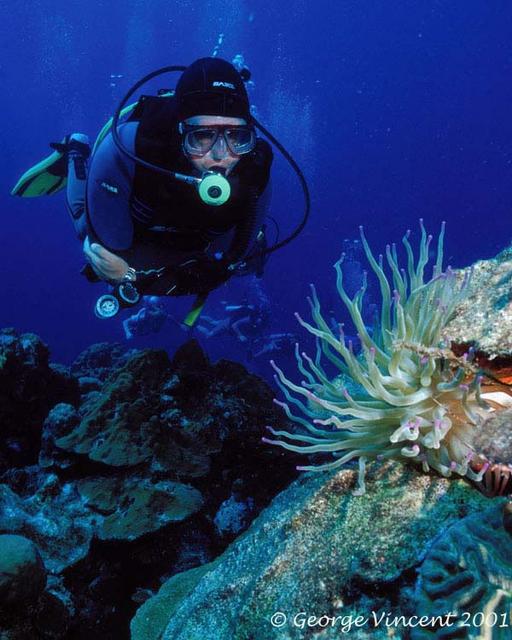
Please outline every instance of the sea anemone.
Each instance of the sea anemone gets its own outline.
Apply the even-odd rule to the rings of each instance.
[[[446,327],[456,307],[466,294],[470,277],[470,270],[460,279],[450,267],[442,270],[444,229],[442,225],[437,244],[437,254],[431,279],[424,280],[432,237],[427,235],[421,220],[421,238],[417,262],[409,238],[409,230],[403,238],[407,259],[407,269],[400,269],[396,245],[386,246],[386,258],[391,274],[389,280],[385,273],[383,255],[376,260],[361,229],[361,240],[368,261],[378,280],[382,300],[380,314],[371,332],[363,321],[363,302],[367,286],[366,272],[360,290],[350,299],[343,285],[343,255],[335,265],[338,292],[357,330],[362,349],[357,355],[350,340],[346,340],[342,324],[335,334],[324,318],[314,286],[309,300],[313,323],[308,323],[296,314],[299,323],[316,337],[316,356],[311,358],[296,345],[295,355],[303,381],[296,385],[272,362],[278,383],[286,398],[286,402],[277,402],[291,420],[299,424],[302,432],[292,433],[268,428],[277,439],[264,441],[301,454],[330,453],[336,460],[315,466],[302,466],[297,468],[306,471],[336,469],[354,459],[359,459],[358,492],[364,493],[365,461],[391,459],[415,463],[426,472],[432,469],[447,477],[456,474],[478,482],[487,468],[485,464],[477,474],[469,464],[476,455],[472,445],[472,433],[492,407],[481,396],[481,377],[472,362],[472,352],[457,357],[450,348]],[[338,375],[328,375],[325,360],[336,368]]]

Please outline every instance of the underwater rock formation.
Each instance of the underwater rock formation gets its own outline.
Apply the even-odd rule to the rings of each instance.
[[[90,461],[113,467],[138,467],[152,473],[164,473],[180,479],[202,478],[217,472],[215,461],[221,458],[235,472],[234,464],[245,466],[255,448],[262,449],[259,442],[265,422],[278,416],[278,412],[272,408],[272,394],[267,385],[254,376],[248,376],[242,366],[224,361],[211,365],[195,342],[177,351],[172,363],[164,351],[147,351],[134,354],[107,378],[99,393],[84,402],[80,409],[81,420],[67,433],[63,434],[57,418],[62,422],[60,414],[55,417],[56,426],[48,425],[48,432],[62,434],[55,439],[56,448],[80,458],[85,455]]]
[[[172,522],[183,520],[199,509],[202,504],[201,494],[193,487],[170,481],[151,482],[146,478],[134,477],[124,478],[108,478],[96,477],[75,481],[61,482],[55,474],[40,474],[37,481],[42,485],[34,494],[24,498],[20,497],[5,484],[0,485],[0,530],[23,533],[36,542],[48,569],[57,574],[87,556],[93,537],[103,540],[115,539],[131,540],[160,529]]]
[[[105,382],[98,396],[87,402],[82,408],[83,417],[77,428],[56,440],[56,446],[69,452],[87,455],[91,460],[111,466],[135,466],[151,458],[154,441],[162,435],[159,431],[159,420],[157,412],[160,407],[160,397],[162,381],[166,379],[170,364],[167,354],[162,351],[137,353]]]
[[[22,536],[5,534],[0,536],[0,609],[5,613],[9,609],[25,610],[36,602],[46,586],[46,570],[40,554],[35,544],[30,540]]]
[[[61,482],[55,474],[38,474],[37,481],[39,486],[34,492],[24,497],[15,492],[6,484],[0,484],[0,531],[21,534],[35,542],[48,570],[55,574],[60,573],[67,567],[87,556],[94,532],[91,526],[92,515],[84,505],[72,483],[68,482]]]
[[[125,355],[107,345],[88,349],[71,368],[80,378],[68,377],[74,396],[57,397],[62,402],[42,404],[37,423],[39,466],[9,467],[0,478],[0,533],[23,535],[35,544],[48,572],[48,585],[33,613],[20,627],[15,615],[9,626],[9,638],[71,638],[75,640],[128,639],[128,624],[136,609],[168,576],[207,563],[224,548],[295,474],[290,457],[259,443],[264,423],[280,419],[269,387],[238,364],[224,361],[211,364],[195,341],[185,344],[171,360],[164,351],[133,351]],[[16,357],[16,336],[7,331],[6,343],[13,346],[12,369],[23,372],[28,360],[22,352]],[[261,483],[260,471],[264,467],[268,482]],[[41,341],[31,336],[28,344],[39,345]],[[49,631],[37,630],[44,623]]]
[[[158,593],[138,609],[137,614],[131,623],[131,640],[160,640],[170,619],[186,597],[192,592],[203,576],[210,572],[219,562],[219,559],[176,575],[163,584]]]
[[[475,434],[473,442],[476,450],[477,450],[488,459],[498,463],[512,463],[512,409],[509,408],[505,410],[497,412],[489,417]]]
[[[171,522],[183,520],[200,509],[203,501],[200,493],[192,487],[171,481],[152,482],[148,479],[132,476],[126,479],[116,478],[97,478],[78,481],[77,488],[87,507],[101,516],[96,518],[95,530],[99,539],[103,540],[116,539],[133,540],[143,535],[162,528]]]
[[[460,280],[471,270],[471,278],[465,298],[458,304],[454,317],[447,327],[447,332],[453,341],[464,345],[472,344],[477,351],[491,361],[498,359],[510,360],[512,356],[512,249],[508,248],[492,259],[479,261],[464,271],[458,272]]]
[[[237,534],[244,530],[251,518],[254,505],[252,498],[245,500],[239,500],[233,495],[221,504],[214,519],[214,523],[217,531],[221,536],[228,534]]]
[[[510,511],[510,504],[504,514],[503,503],[500,499],[482,513],[473,514],[452,525],[431,547],[421,567],[415,597],[417,615],[431,618],[437,615],[450,612],[454,614],[452,627],[443,629],[438,625],[412,630],[411,640],[432,640],[443,630],[443,638],[506,640],[512,636],[512,529],[504,520]]]
[[[71,371],[72,375],[79,379],[84,377],[98,379],[103,382],[110,376],[113,370],[123,365],[134,351],[127,351],[121,343],[110,343],[104,342],[94,344],[87,348],[76,358],[71,367]]]
[[[389,638],[390,630],[383,621],[375,627],[372,614],[415,615],[412,596],[417,570],[429,542],[466,515],[481,512],[489,502],[464,481],[425,475],[398,463],[373,464],[368,468],[368,490],[364,496],[353,497],[352,489],[356,482],[357,470],[348,470],[322,475],[304,474],[276,499],[203,575],[187,573],[176,576],[140,609],[132,623],[132,640],[157,640],[165,622],[166,604],[171,615],[161,640],[300,640],[312,636],[332,640],[341,638],[341,625],[300,626],[306,616],[364,616],[370,620],[360,628],[352,628],[349,635],[356,640]],[[280,626],[272,626],[271,619],[276,612],[282,612],[287,620]],[[393,637],[402,637],[403,629],[398,626]],[[180,589],[183,594],[181,602],[176,602]]]
[[[79,391],[77,381],[69,375],[66,369],[49,363],[49,351],[45,344],[34,334],[27,333],[19,335],[14,329],[2,329],[0,333],[0,423],[2,427],[2,438],[0,442],[0,472],[10,467],[36,463],[39,451],[42,424],[49,410],[59,402],[74,404],[79,403]]]
[[[43,424],[41,443],[41,448],[38,463],[41,468],[46,468],[50,467],[58,462],[58,466],[64,468],[72,464],[71,456],[57,449],[55,445],[55,440],[71,432],[81,422],[81,417],[77,410],[71,405],[64,403],[59,403],[49,412]]]
[[[50,578],[47,582],[47,572],[37,546],[30,540],[21,535],[0,535],[0,638],[7,640],[24,640],[43,638],[57,640],[64,640],[68,627],[70,616],[64,599],[58,596],[48,583],[55,582]]]

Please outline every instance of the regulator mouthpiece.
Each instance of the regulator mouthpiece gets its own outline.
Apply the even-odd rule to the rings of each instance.
[[[225,177],[217,173],[207,173],[202,178],[198,186],[199,195],[205,204],[213,206],[219,206],[225,203],[230,198],[231,188],[229,182]]]

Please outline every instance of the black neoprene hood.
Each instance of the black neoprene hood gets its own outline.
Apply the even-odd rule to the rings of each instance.
[[[210,58],[200,59],[191,64],[183,73],[176,86],[176,95],[179,120],[184,120],[190,117],[200,115],[207,115],[244,118],[249,122],[250,116],[250,107],[248,97],[244,83],[239,73],[232,64],[220,58]]]

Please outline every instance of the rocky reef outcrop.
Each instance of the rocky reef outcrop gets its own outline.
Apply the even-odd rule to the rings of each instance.
[[[512,595],[510,588],[512,581],[512,523],[511,518],[512,502],[504,506],[499,502],[479,513],[474,513],[453,524],[447,531],[434,542],[421,566],[415,594],[415,601],[419,615],[434,619],[441,611],[454,613],[451,617],[453,633],[462,638],[508,638],[512,633],[510,615],[512,608]],[[442,621],[436,626],[412,629],[411,640],[432,640],[451,627],[442,625]]]
[[[37,337],[8,331],[1,334],[0,347],[4,348],[1,373],[10,383],[2,387],[4,412],[14,438],[31,434],[30,456],[18,457],[7,447],[4,454],[4,470],[0,478],[0,534],[4,534],[5,546],[0,535],[0,563],[10,561],[3,551],[9,540],[26,541],[38,569],[20,569],[17,587],[0,588],[0,607],[10,607],[7,593],[20,594],[30,614],[20,621],[15,609],[0,624],[0,631],[7,640],[50,638],[71,640],[129,638],[129,622],[139,605],[155,593],[169,576],[213,561],[295,474],[294,460],[259,442],[267,422],[283,421],[274,405],[272,389],[235,362],[222,361],[211,364],[196,342],[187,343],[170,359],[166,352],[156,350],[123,352],[119,345],[100,344],[87,349],[68,370],[49,363],[49,351]],[[30,404],[14,403],[18,396]],[[267,482],[260,481],[263,468]]]
[[[455,315],[447,328],[448,335],[454,342],[464,345],[472,345],[483,359],[490,361],[510,360],[512,356],[512,249],[508,248],[492,259],[478,261],[470,267],[458,273],[458,277],[462,280],[466,274],[471,273],[467,295],[457,308]]]
[[[419,615],[447,614],[455,600],[460,614],[466,603],[469,611],[485,605],[499,589],[508,589],[511,567],[512,536],[503,524],[503,497],[490,502],[464,481],[423,475],[398,463],[372,464],[365,496],[355,496],[356,470],[345,470],[334,474],[305,474],[277,497],[215,563],[172,577],[155,596],[140,608],[132,623],[132,640],[300,640],[312,637],[333,640],[345,634],[356,639],[408,638]],[[438,547],[447,543],[458,546],[458,555],[446,549],[442,562],[459,566],[458,573],[447,568],[442,576],[433,571],[432,564],[439,556]],[[438,598],[432,606],[426,601],[425,590],[427,572],[431,583],[442,580],[447,606]],[[471,574],[474,580],[463,594],[463,581],[451,583],[450,575]],[[468,604],[479,588],[490,597]],[[500,584],[494,582],[494,566],[500,566]],[[479,635],[461,635],[460,628],[453,637],[472,638]],[[485,570],[485,558],[493,559],[489,571]]]
[[[445,478],[378,457],[367,468],[366,493],[356,492],[358,468],[296,476],[297,455],[260,443],[266,425],[295,435],[283,412],[274,406],[272,389],[235,362],[210,362],[196,342],[188,342],[171,358],[164,350],[127,351],[120,345],[91,345],[69,369],[49,362],[48,350],[36,336],[0,331],[0,417],[4,420],[6,437],[0,449],[0,637],[4,640],[198,640],[332,640],[346,634],[357,640],[460,638],[500,640],[511,636],[512,504],[506,496],[488,499],[467,479]],[[512,380],[512,307],[509,303],[512,256],[505,252],[494,260],[475,264],[471,287],[448,328],[454,360],[464,362],[461,372],[484,378],[483,391],[503,390]],[[511,472],[511,407],[474,424],[473,445],[493,462],[493,473]],[[476,353],[475,359],[463,357],[470,345]]]
[[[76,406],[79,401],[79,389],[77,381],[66,368],[49,362],[49,350],[36,335],[29,333],[18,335],[14,329],[5,329],[0,331],[0,423],[2,427],[2,437],[0,441],[0,472],[10,467],[29,465],[37,461],[40,448],[41,432],[41,424],[52,407],[59,402],[65,402]]]
[[[131,624],[132,640],[331,640],[346,635],[358,640],[458,638],[499,640],[511,637],[512,503],[505,495],[489,499],[476,490],[476,471],[466,480],[426,473],[434,467],[442,474],[444,468],[425,464],[417,469],[389,459],[382,448],[368,468],[365,494],[357,486],[358,471],[352,466],[336,473],[304,474],[274,499],[245,532],[216,560],[171,576],[158,592],[140,607]],[[509,254],[475,265],[469,296],[461,295],[451,324],[420,352],[418,365],[425,366],[431,356],[439,358],[440,384],[434,386],[430,408],[436,413],[440,406],[439,393],[445,388],[467,391],[472,376],[485,392],[505,388],[502,367],[510,367],[512,317],[509,292],[512,270]],[[304,358],[298,365],[304,380],[288,382],[277,368],[290,415],[302,410],[310,428],[305,436],[290,432],[291,451],[298,451],[297,442],[307,443],[307,452],[334,453],[340,460],[362,432],[362,456],[372,428],[384,430],[381,422],[369,420],[366,408],[381,409],[377,401],[383,384],[367,396],[344,393],[345,405],[335,388],[325,391],[331,382],[311,359]],[[472,420],[470,430],[480,452],[497,462],[492,471],[509,478],[511,430],[509,409],[487,420]],[[351,349],[340,347],[350,372],[357,370],[360,384],[386,377],[375,365],[375,351],[368,339],[365,352],[358,358]],[[412,410],[413,393],[404,392],[409,376],[425,390],[431,374],[420,380],[406,359],[403,375],[392,387],[403,392],[403,402],[392,403],[393,420],[400,414],[394,407],[407,407],[411,415],[424,415],[428,407]],[[416,329],[417,320],[400,316],[400,302],[406,290],[393,257],[394,249],[388,248],[388,258],[398,291],[393,300],[396,317],[402,317],[404,328]],[[319,425],[343,427],[340,423],[308,410],[316,402],[329,415],[356,417],[342,434],[327,430],[325,447],[319,446]],[[442,314],[447,311],[445,291],[431,301],[423,317],[429,317],[435,303]],[[423,232],[421,265],[410,279],[418,285],[417,272],[422,274],[430,240]],[[452,402],[445,403],[447,419],[467,425]],[[326,327],[313,291],[312,306],[320,336]],[[437,442],[432,445],[432,457],[449,463],[445,475],[454,467]],[[328,340],[333,360],[337,364],[339,342]],[[445,382],[451,365],[461,367],[454,381]],[[351,301],[353,319],[357,320],[362,298]],[[453,285],[457,276],[466,284],[464,272],[456,276],[450,271],[443,277]],[[225,503],[226,512],[236,513],[236,504]],[[468,444],[465,433],[454,447]],[[381,445],[402,440],[384,437]],[[490,399],[486,408],[499,406],[498,401]],[[384,288],[383,297],[390,304],[389,289]],[[476,403],[483,408],[479,389]],[[476,454],[470,449],[465,463]],[[400,346],[414,353],[403,341]]]

